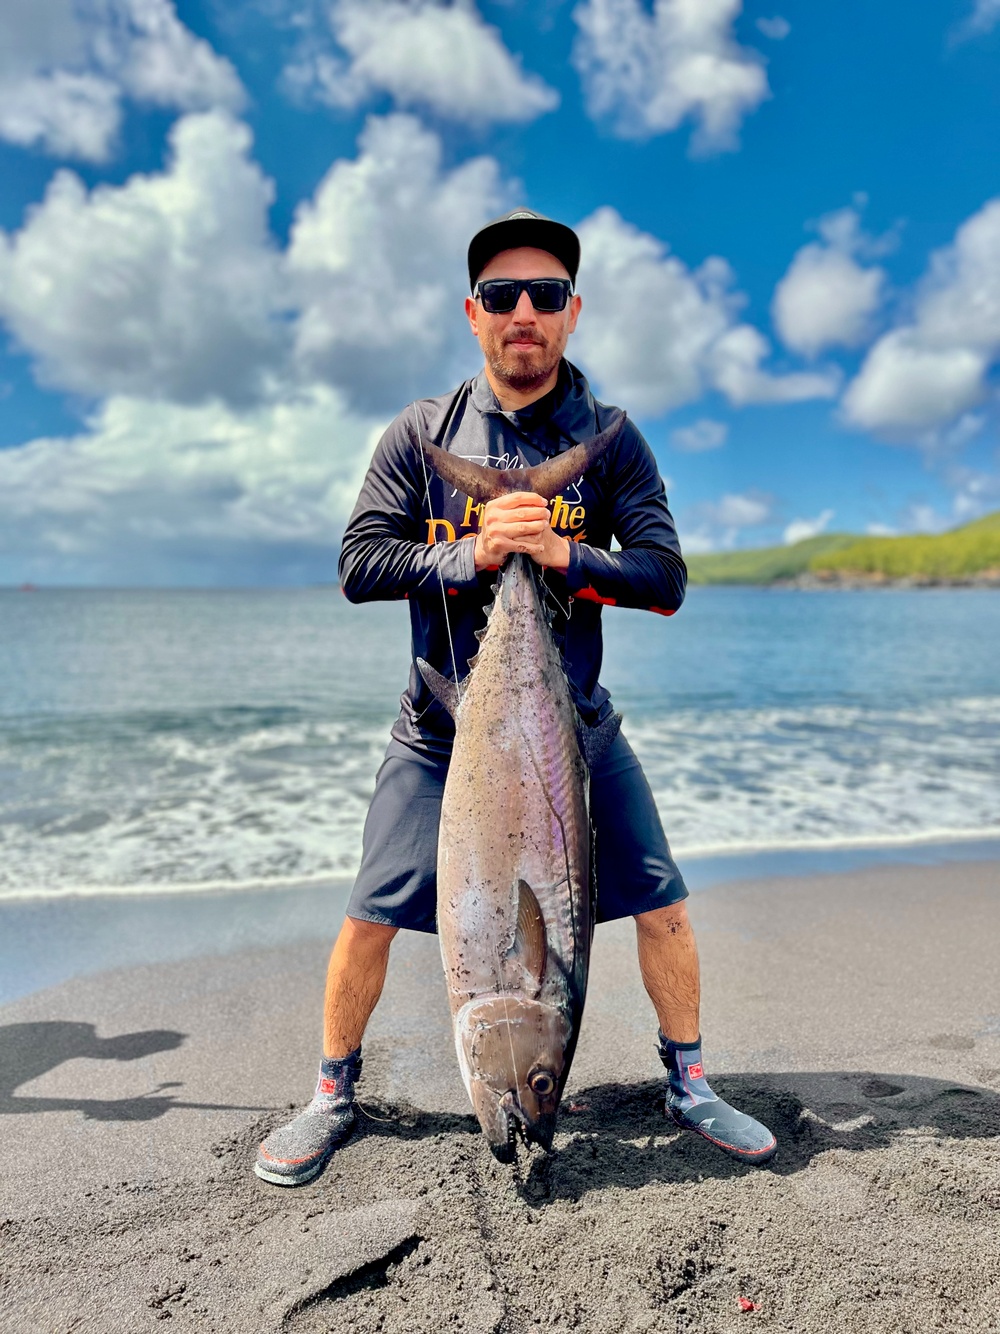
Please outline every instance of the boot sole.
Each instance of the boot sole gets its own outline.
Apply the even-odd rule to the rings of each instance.
[[[316,1162],[295,1175],[281,1174],[269,1170],[261,1166],[259,1162],[255,1162],[253,1168],[254,1172],[260,1179],[279,1186],[296,1186],[308,1183],[321,1173],[332,1155],[333,1148],[329,1152]]]
[[[748,1150],[740,1149],[715,1138],[708,1133],[679,1119],[672,1111],[668,1109],[668,1117],[680,1128],[703,1139],[719,1148],[734,1160],[750,1165],[763,1165],[769,1162],[776,1156],[778,1149],[777,1139],[773,1136],[770,1144],[759,1150]]]
[[[357,1126],[357,1118],[354,1116],[342,1135],[330,1144],[326,1152],[309,1164],[304,1166],[293,1174],[272,1171],[261,1165],[259,1158],[254,1162],[253,1171],[260,1179],[279,1186],[296,1186],[308,1183],[321,1173],[336,1150],[350,1138]]]

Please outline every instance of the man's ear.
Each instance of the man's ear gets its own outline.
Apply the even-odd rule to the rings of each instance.
[[[582,304],[581,298],[578,293],[571,298],[570,304],[569,333],[575,332],[576,325]]]
[[[478,308],[477,303],[471,296],[465,298],[465,310],[470,326],[472,334],[478,338]]]

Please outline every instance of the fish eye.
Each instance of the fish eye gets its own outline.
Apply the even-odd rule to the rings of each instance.
[[[545,1070],[539,1070],[532,1073],[529,1077],[529,1086],[536,1095],[544,1097],[549,1095],[555,1090],[555,1080],[552,1074]]]

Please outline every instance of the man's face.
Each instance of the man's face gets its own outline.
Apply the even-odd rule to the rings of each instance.
[[[492,375],[500,382],[522,393],[544,383],[563,355],[569,335],[575,328],[581,304],[579,295],[572,296],[563,311],[544,314],[534,309],[527,291],[522,291],[514,310],[504,314],[491,314],[485,311],[481,302],[470,297],[466,299],[466,312],[473,332],[477,337]],[[495,256],[479,275],[478,281],[497,279],[569,278],[568,270],[547,251],[524,247],[504,251]]]

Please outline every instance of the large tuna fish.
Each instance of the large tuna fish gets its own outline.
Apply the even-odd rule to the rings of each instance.
[[[516,1154],[516,1135],[551,1148],[557,1110],[574,1051],[585,997],[594,916],[587,764],[615,738],[618,717],[592,731],[584,728],[574,707],[540,584],[540,570],[527,556],[515,554],[505,563],[472,672],[460,685],[446,680],[425,662],[418,664],[426,682],[456,719],[455,743],[442,803],[439,841],[437,918],[460,1068],[475,1111],[494,1154],[508,1162]],[[624,428],[623,413],[606,432],[536,467],[515,471],[490,470],[427,444],[425,456],[442,478],[479,503],[513,490],[532,490],[550,499],[587,470]]]

